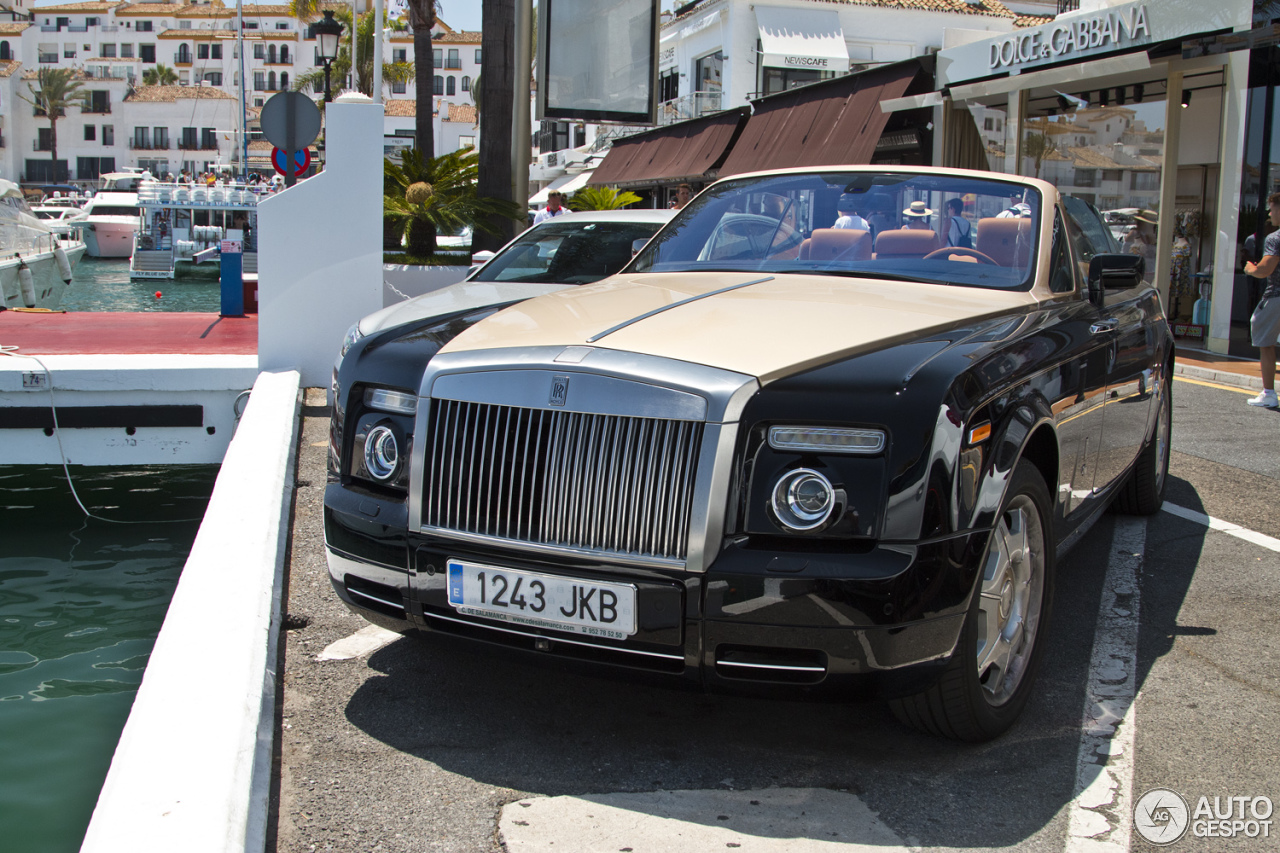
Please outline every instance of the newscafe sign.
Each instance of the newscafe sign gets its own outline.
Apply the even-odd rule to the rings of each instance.
[[[947,86],[1000,73],[1017,72],[1040,66],[1082,60],[1092,56],[1145,49],[1151,45],[1215,32],[1246,29],[1251,25],[1251,0],[1218,0],[1210,3],[1182,4],[1148,2],[1144,0],[1092,11],[1066,13],[1049,23],[944,50],[938,57],[938,79]]]

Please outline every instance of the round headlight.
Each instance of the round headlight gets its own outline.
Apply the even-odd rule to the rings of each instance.
[[[830,481],[819,472],[809,469],[797,469],[785,473],[775,485],[772,496],[772,507],[775,515],[781,524],[790,529],[799,531],[812,530],[827,522],[835,507],[835,490]]]
[[[397,442],[393,431],[384,424],[371,428],[364,444],[364,461],[366,470],[377,480],[386,481],[396,472],[399,454]]]

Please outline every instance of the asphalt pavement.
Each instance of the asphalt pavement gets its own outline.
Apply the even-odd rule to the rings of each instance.
[[[1265,802],[1280,799],[1280,667],[1275,614],[1280,608],[1280,413],[1246,407],[1247,392],[1176,379],[1173,446],[1167,511],[1140,521],[1107,514],[1058,566],[1056,605],[1036,693],[1016,727],[992,744],[958,745],[906,730],[879,704],[832,704],[715,696],[580,674],[439,637],[375,639],[346,659],[318,660],[324,651],[367,626],[339,603],[326,578],[321,522],[327,418],[319,393],[304,410],[285,641],[271,848],[280,851],[633,851],[1017,850],[1021,851],[1280,850],[1280,816],[1259,818]],[[1188,827],[1181,840],[1160,848],[1142,835],[1167,828],[1169,813],[1143,794],[1165,788],[1186,802]]]

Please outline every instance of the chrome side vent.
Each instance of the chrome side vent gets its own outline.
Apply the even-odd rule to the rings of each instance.
[[[431,401],[422,496],[422,526],[442,533],[457,532],[512,542],[665,561],[683,561],[687,554],[697,464],[704,424],[699,422],[512,407],[441,399]]]

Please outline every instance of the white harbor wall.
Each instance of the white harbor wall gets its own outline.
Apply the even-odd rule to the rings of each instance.
[[[221,853],[264,850],[271,767],[279,615],[285,554],[288,545],[300,400],[299,374],[292,371],[260,374],[221,467],[212,497],[161,629],[83,842],[81,853]]]
[[[326,151],[328,158],[323,172],[264,200],[258,208],[259,246],[259,365],[262,370],[299,370],[304,387],[329,387],[333,364],[347,329],[358,319],[383,307],[382,258],[383,106],[379,103],[329,103]]]

